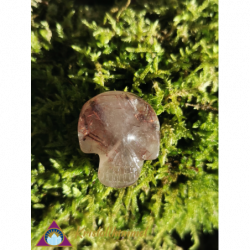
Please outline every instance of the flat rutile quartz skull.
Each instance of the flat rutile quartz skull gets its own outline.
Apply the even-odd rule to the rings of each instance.
[[[131,93],[119,91],[111,91],[97,95],[84,104],[80,113],[78,125],[78,135],[81,150],[85,153],[95,153],[99,155],[100,161],[98,175],[100,182],[106,186],[117,188],[127,187],[135,183],[139,177],[145,159],[146,160],[152,160],[158,157],[160,144],[159,121],[152,107],[146,101]]]

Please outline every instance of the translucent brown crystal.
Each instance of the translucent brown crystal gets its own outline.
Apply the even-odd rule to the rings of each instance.
[[[129,186],[136,182],[139,177],[144,161],[145,160],[151,160],[157,158],[159,153],[160,139],[160,135],[159,131],[160,127],[158,119],[152,107],[142,99],[131,93],[119,91],[111,91],[97,95],[84,104],[80,113],[78,125],[78,135],[81,150],[85,153],[95,153],[99,155],[100,161],[98,173],[98,177],[101,183],[108,187],[120,188]]]

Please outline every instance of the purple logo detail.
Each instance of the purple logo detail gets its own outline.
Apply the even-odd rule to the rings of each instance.
[[[71,243],[69,241],[55,221],[53,221],[49,227],[45,232],[37,244],[36,247],[48,247],[52,246],[59,247],[72,247]]]

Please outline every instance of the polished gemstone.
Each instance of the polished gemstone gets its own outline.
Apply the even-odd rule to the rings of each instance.
[[[144,161],[154,159],[158,157],[160,144],[159,121],[152,107],[145,101],[132,93],[119,91],[111,91],[97,95],[84,104],[80,113],[78,125],[78,135],[81,150],[85,153],[95,153],[99,155],[100,161],[98,175],[100,182],[106,186],[117,188],[127,187],[133,184],[138,180]]]

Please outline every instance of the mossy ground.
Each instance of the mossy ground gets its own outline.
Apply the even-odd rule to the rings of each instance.
[[[56,220],[76,249],[189,249],[217,249],[216,241],[218,226],[218,4],[216,0],[205,1],[201,0],[192,1],[174,0],[138,1],[96,1],[32,0],[32,174],[32,249],[52,221]],[[158,116],[161,126],[161,146],[159,158],[153,161],[146,161],[137,184],[130,187],[118,189],[104,187],[97,178],[99,156],[85,154],[80,151],[77,135],[77,125],[79,113],[84,103],[95,95],[108,90],[121,90],[135,93],[151,104]],[[92,230],[113,226],[121,230],[143,230],[149,226],[147,237],[124,240],[96,237],[75,238],[75,233],[78,226]]]

